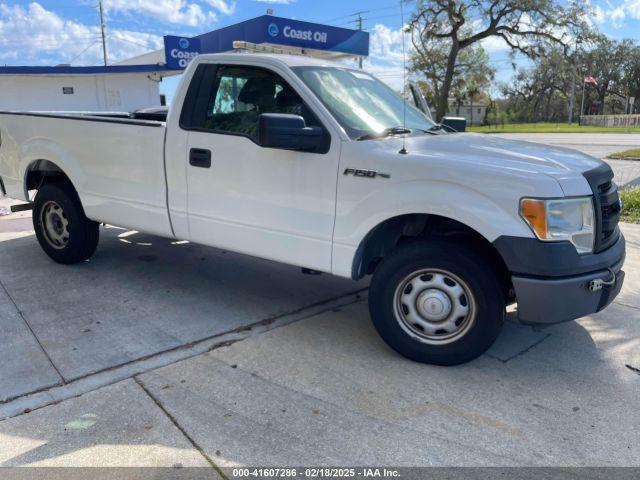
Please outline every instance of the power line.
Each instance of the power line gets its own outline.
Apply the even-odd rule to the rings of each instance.
[[[69,62],[69,64],[71,64],[80,57],[92,47],[100,43],[97,41],[92,43],[84,49],[77,55],[72,59]]]
[[[122,41],[128,43],[139,46],[147,48],[153,48],[146,44],[145,44],[131,40],[117,36],[115,35],[117,34],[111,34],[107,36],[111,39]]]
[[[399,6],[395,3],[387,6],[377,8],[373,9],[369,9],[357,11],[349,14],[343,15],[329,19],[318,20],[318,22],[328,23],[337,21],[348,18],[370,13],[399,8],[397,7]]]
[[[390,18],[396,18],[399,16],[395,14],[390,14],[388,15],[377,16],[371,17],[364,17],[363,20],[366,21],[370,21],[383,19]],[[350,24],[355,22],[355,20],[351,20],[353,21],[346,22],[345,24]]]

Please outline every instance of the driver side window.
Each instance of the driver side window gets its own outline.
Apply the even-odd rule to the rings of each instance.
[[[203,74],[197,97],[201,101],[208,97],[206,111],[196,109],[191,127],[212,131],[247,136],[257,143],[259,139],[259,116],[265,113],[280,113],[300,115],[304,118],[307,126],[321,126],[318,120],[295,91],[279,76],[272,72],[259,68],[236,66],[222,66],[215,68],[215,74]]]

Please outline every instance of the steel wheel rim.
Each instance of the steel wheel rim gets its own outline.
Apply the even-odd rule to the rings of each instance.
[[[47,243],[54,248],[60,250],[65,248],[69,240],[69,221],[64,211],[60,205],[54,201],[47,201],[44,205],[41,211],[41,218],[42,232]]]
[[[476,317],[476,304],[475,299],[468,284],[451,272],[439,269],[423,269],[407,275],[399,284],[394,295],[394,307],[396,320],[404,331],[420,342],[433,345],[442,345],[454,342],[465,336],[475,323]]]

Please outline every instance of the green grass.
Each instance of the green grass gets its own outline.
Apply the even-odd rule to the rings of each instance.
[[[586,126],[580,126],[576,123],[569,125],[565,123],[526,123],[524,124],[512,124],[481,126],[472,126],[468,127],[468,131],[484,133],[628,133],[640,133],[640,127],[631,128],[627,130],[625,127],[608,127]]]
[[[620,190],[620,194],[622,198],[624,205],[622,213],[621,220],[625,222],[636,223],[640,223],[640,186],[635,188],[625,189]]]
[[[633,159],[635,160],[640,159],[640,148],[633,148],[635,149],[630,149],[625,151],[614,153],[608,156],[608,158],[615,159]]]

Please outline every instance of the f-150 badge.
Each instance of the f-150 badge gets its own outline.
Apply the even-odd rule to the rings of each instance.
[[[373,179],[378,177],[387,179],[391,176],[388,174],[379,172],[371,170],[360,169],[346,168],[343,174],[346,175],[351,175],[356,177],[360,177]]]

